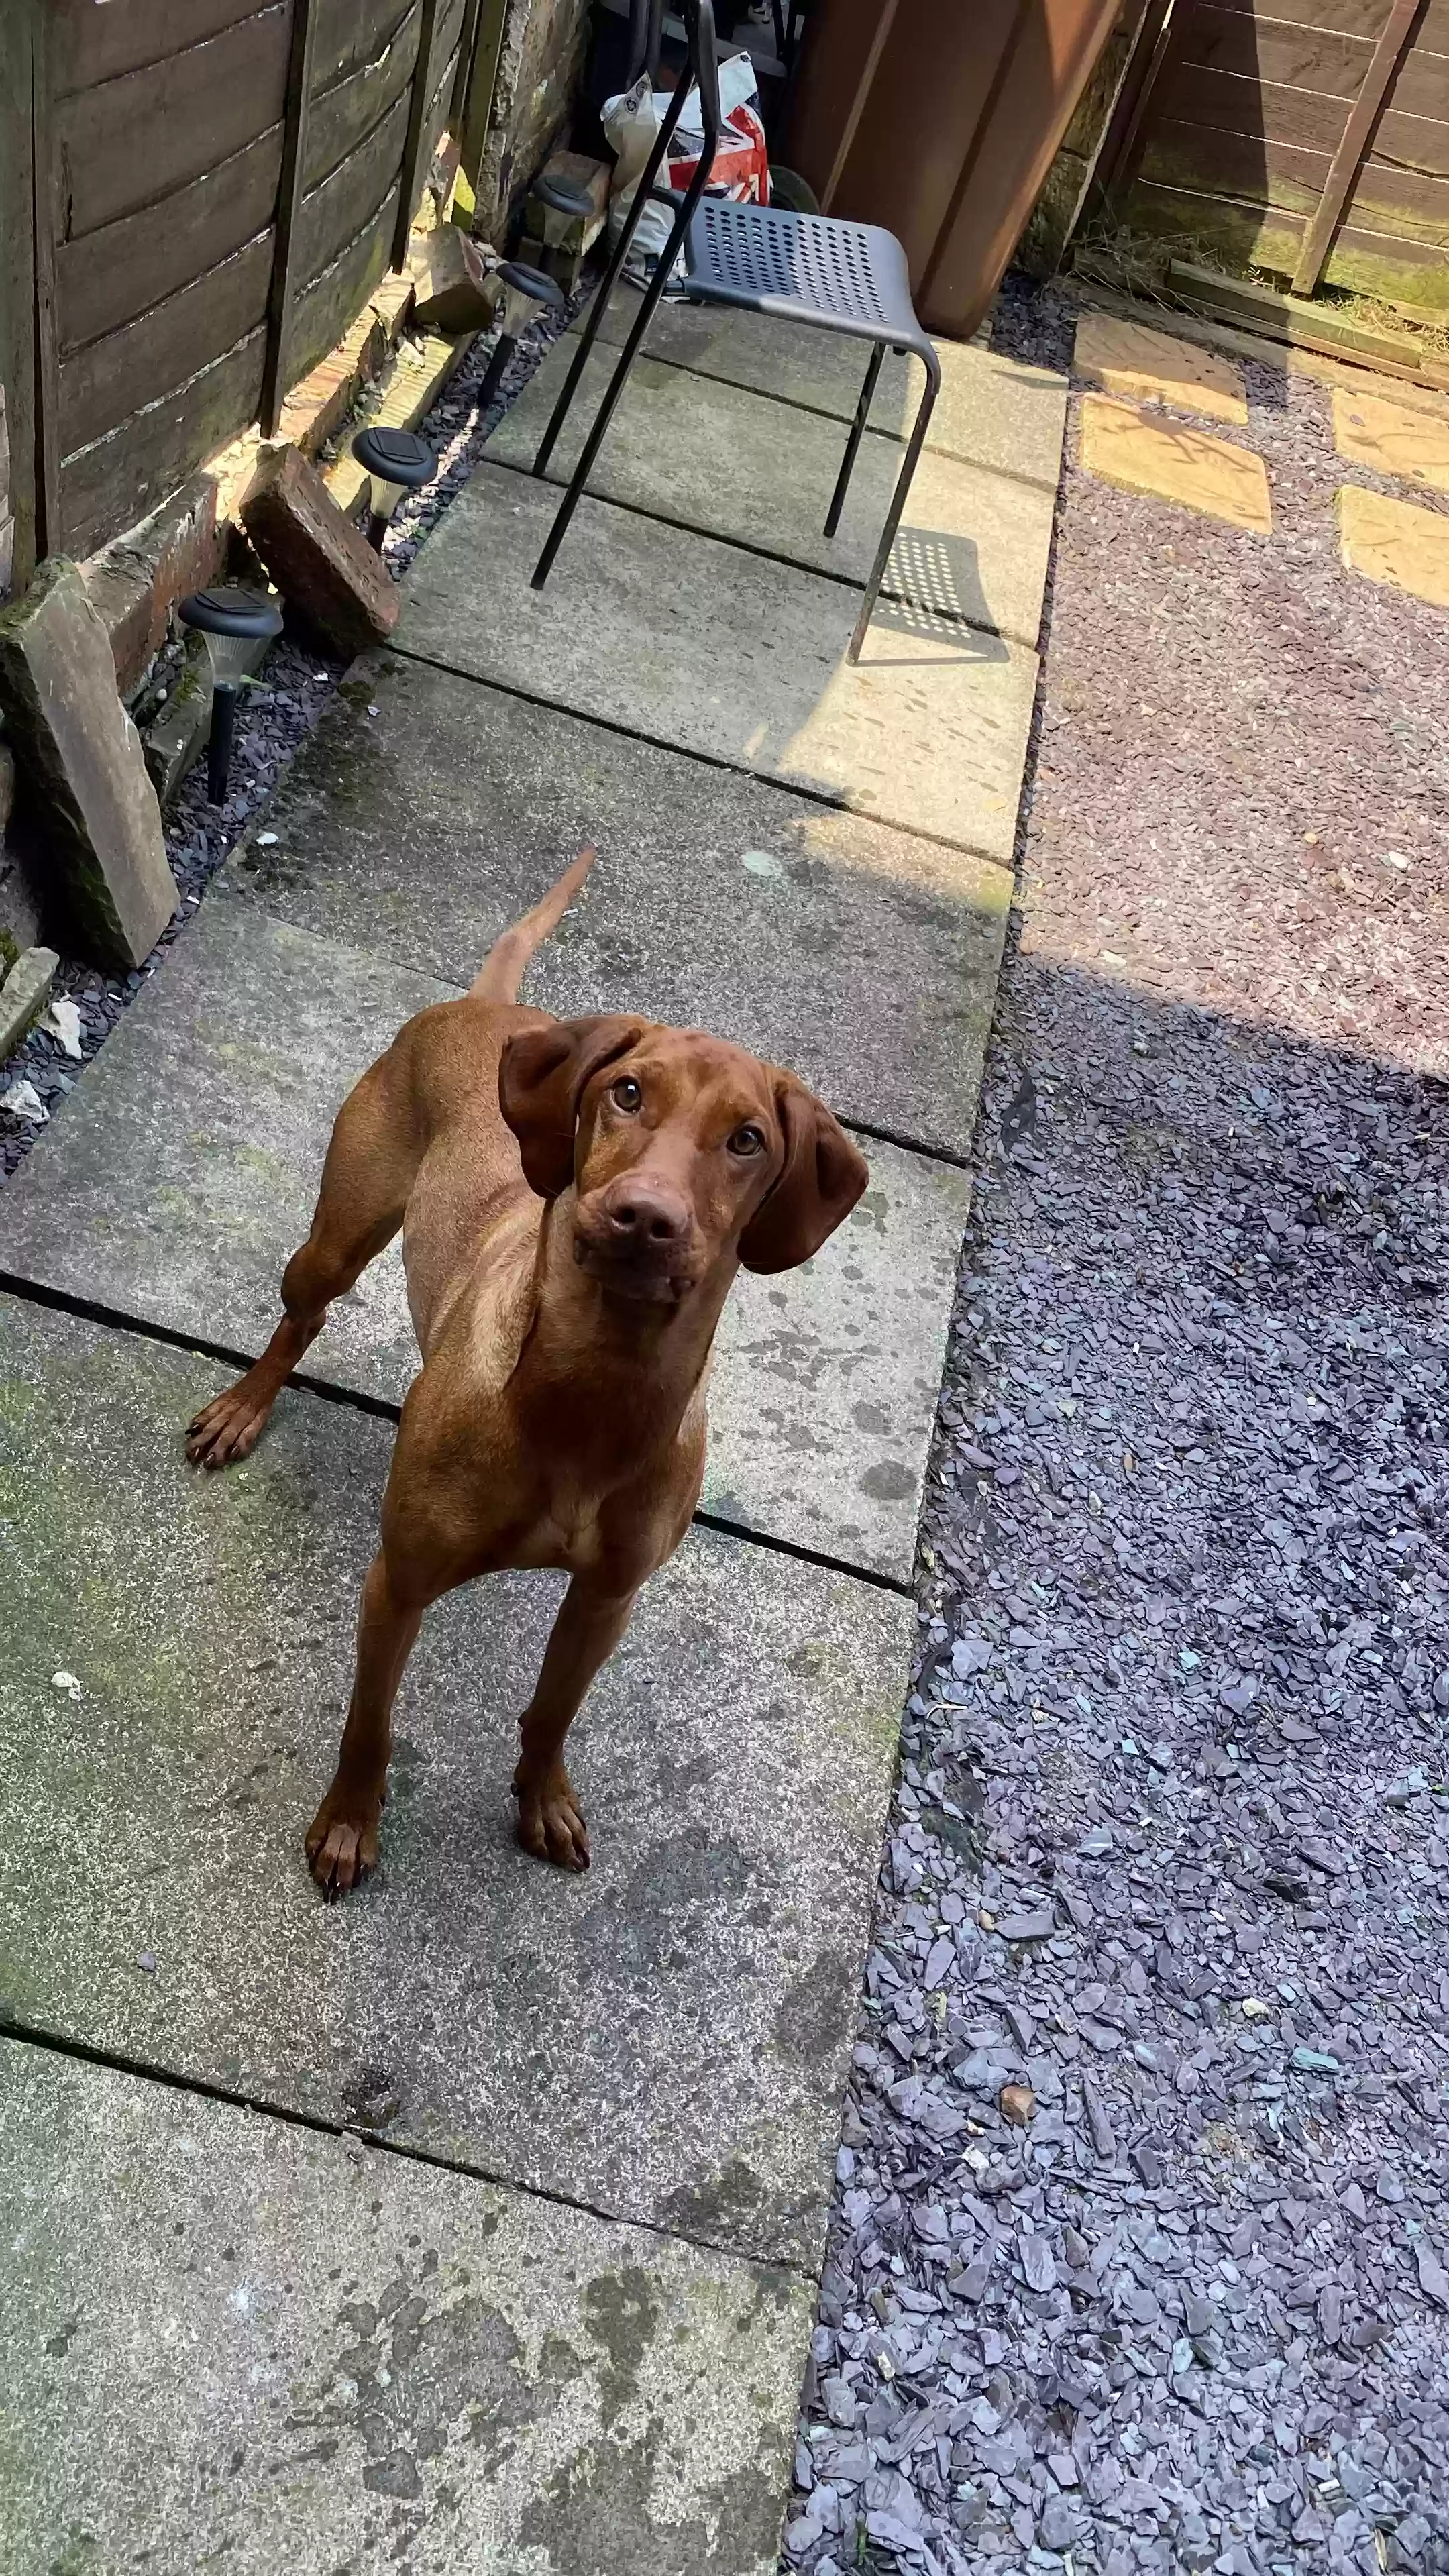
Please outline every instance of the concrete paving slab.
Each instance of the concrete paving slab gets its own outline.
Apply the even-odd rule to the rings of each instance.
[[[533,903],[584,841],[602,854],[582,898],[528,971],[526,998],[562,1016],[636,1008],[664,1022],[712,1029],[801,1074],[841,1116],[962,1158],[968,1155],[1013,881],[1003,868],[746,776],[697,762],[386,651],[357,667],[228,870],[227,884],[295,925],[380,951],[456,986],[468,985],[496,936]]]
[[[1133,405],[1088,393],[1081,403],[1081,460],[1084,471],[1121,488],[1149,495],[1263,536],[1272,533],[1271,500],[1266,466],[1260,455],[1182,424],[1155,423]]]
[[[656,360],[816,410],[848,424],[853,417],[870,355],[868,347],[821,329],[671,300],[658,308],[645,353]],[[1068,380],[1054,370],[1024,366],[977,344],[939,340],[943,384],[930,423],[929,447],[937,452],[1056,489],[1065,421]],[[919,360],[887,355],[871,412],[874,430],[898,439],[909,433],[926,379]],[[637,310],[636,293],[622,286],[612,299],[600,337],[621,347]]]
[[[865,586],[902,463],[895,443],[879,437],[862,443],[837,536],[822,531],[844,448],[838,425],[815,413],[792,412],[766,396],[646,359],[637,363],[590,479],[591,492]],[[886,591],[926,612],[954,617],[1034,646],[1039,632],[1053,520],[1054,491],[928,451],[920,460],[886,578]],[[488,459],[529,470],[574,350],[567,338],[556,345],[492,436]],[[567,482],[607,387],[616,354],[596,346],[551,462],[549,480]]]
[[[1376,582],[1402,589],[1436,607],[1449,607],[1449,517],[1440,512],[1356,486],[1344,486],[1336,495],[1342,560],[1346,567]]]
[[[554,1575],[497,1576],[431,1611],[401,1687],[381,1873],[353,1901],[327,1908],[305,1872],[301,1836],[333,1764],[349,1679],[357,1587],[372,1553],[392,1431],[354,1408],[288,1393],[254,1457],[219,1479],[187,1470],[180,1436],[189,1414],[225,1380],[219,1363],[8,1298],[0,1302],[0,1587],[8,1632],[0,1679],[0,1941],[7,2022],[323,2120],[351,2124],[506,2181],[767,2260],[817,2265],[915,1615],[900,1596],[712,1531],[696,1531],[652,1585],[576,1727],[569,1759],[594,1831],[594,1868],[574,1879],[531,1860],[514,1846],[508,1784],[517,1730],[562,1586]]]
[[[1243,425],[1248,421],[1248,408],[1242,364],[1226,355],[1116,314],[1089,309],[1081,314],[1076,327],[1073,361],[1076,372],[1088,381],[1130,401],[1157,404]]]
[[[588,497],[544,591],[532,591],[529,578],[559,502],[555,489],[502,467],[480,466],[414,564],[395,647],[647,738],[805,788],[822,797],[1006,863],[1010,858],[1038,666],[1033,652],[899,601],[881,601],[858,667],[844,660],[857,602],[849,587]]]
[[[345,1092],[413,1012],[453,989],[216,896],[130,1011],[6,1191],[6,1271],[120,1313],[250,1354],[262,1349],[277,1320],[280,1272],[307,1230],[332,1120]],[[812,1264],[775,1278],[740,1274],[716,1346],[705,1506],[732,1522],[907,1583],[970,1182],[959,1169],[865,1139],[873,1183],[855,1211]],[[307,1360],[304,1376],[399,1403],[417,1367],[399,1248],[394,1244],[338,1305]]]
[[[1333,395],[1334,440],[1340,455],[1386,476],[1395,476],[1441,492],[1449,492],[1449,417],[1410,409],[1391,399],[1339,389]]]
[[[14,2570],[225,2566],[237,2576],[325,2576],[401,2560],[419,2575],[522,2576],[522,2570],[661,2576],[767,2576],[774,2568],[813,2296],[802,2280],[123,2074],[0,2042],[0,2185],[7,2235],[5,2565]]]

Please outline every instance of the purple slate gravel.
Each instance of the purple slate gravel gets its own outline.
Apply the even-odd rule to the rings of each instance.
[[[1267,544],[1064,472],[1020,880],[977,1134],[975,1199],[921,1542],[922,1647],[867,1979],[786,2541],[787,2568],[953,2576],[987,2567],[1263,2576],[1449,2569],[1449,2208],[1447,2201],[1449,1595],[1446,1282],[1445,619],[1341,571],[1332,530],[1333,458],[1324,389],[1254,368],[1248,443],[1269,458],[1277,525]],[[1060,363],[1071,308],[1012,286],[994,341]],[[999,2107],[1008,2083],[1035,2097],[1024,2129]]]

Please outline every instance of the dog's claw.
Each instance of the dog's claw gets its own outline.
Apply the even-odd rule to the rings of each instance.
[[[380,1800],[359,1804],[340,1795],[334,1786],[324,1799],[306,1835],[305,1847],[310,1870],[326,1901],[332,1902],[363,1881],[376,1867],[379,1856]]]
[[[518,1803],[517,1836],[523,1848],[536,1857],[577,1873],[590,1867],[590,1848],[587,1828],[574,1791],[566,1773],[561,1768],[540,1787],[525,1785],[516,1776],[513,1787]]]

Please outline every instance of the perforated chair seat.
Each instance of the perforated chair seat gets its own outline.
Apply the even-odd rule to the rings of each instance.
[[[591,355],[610,296],[626,261],[642,207],[653,197],[674,206],[668,241],[650,276],[532,575],[534,590],[546,581],[665,287],[682,263],[684,293],[693,300],[818,327],[871,344],[871,354],[824,526],[826,537],[835,537],[886,353],[893,348],[919,358],[926,376],[846,657],[857,660],[871,620],[940,384],[940,359],[915,314],[904,249],[886,230],[841,218],[745,204],[706,193],[722,122],[713,0],[675,0],[683,19],[690,82],[678,82],[613,244],[607,267],[534,461],[533,473],[543,475]],[[661,174],[687,95],[699,101],[700,141],[688,187],[681,191],[661,183]],[[655,82],[664,0],[632,0],[632,80],[645,70]]]
[[[701,301],[730,305],[783,319],[813,323],[853,338],[918,350],[930,344],[915,314],[905,254],[897,238],[879,227],[705,196],[694,211],[684,247],[687,291]]]

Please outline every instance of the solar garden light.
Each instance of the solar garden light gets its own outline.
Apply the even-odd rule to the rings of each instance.
[[[545,174],[534,180],[530,196],[554,212],[587,225],[596,212],[594,201],[587,189],[564,178]]]
[[[352,440],[352,455],[371,476],[371,508],[367,532],[369,543],[380,552],[388,525],[405,494],[430,482],[436,474],[438,460],[434,450],[417,432],[380,424],[361,429]]]
[[[510,260],[500,263],[494,272],[505,288],[498,336],[478,396],[478,412],[486,414],[521,334],[541,309],[560,314],[566,309],[566,298],[557,283],[545,274]]]
[[[208,799],[213,806],[225,803],[234,737],[239,684],[246,673],[252,645],[280,633],[283,621],[280,607],[271,596],[238,586],[212,588],[188,596],[179,603],[178,614],[184,626],[202,633],[212,674],[212,705],[208,747]]]

